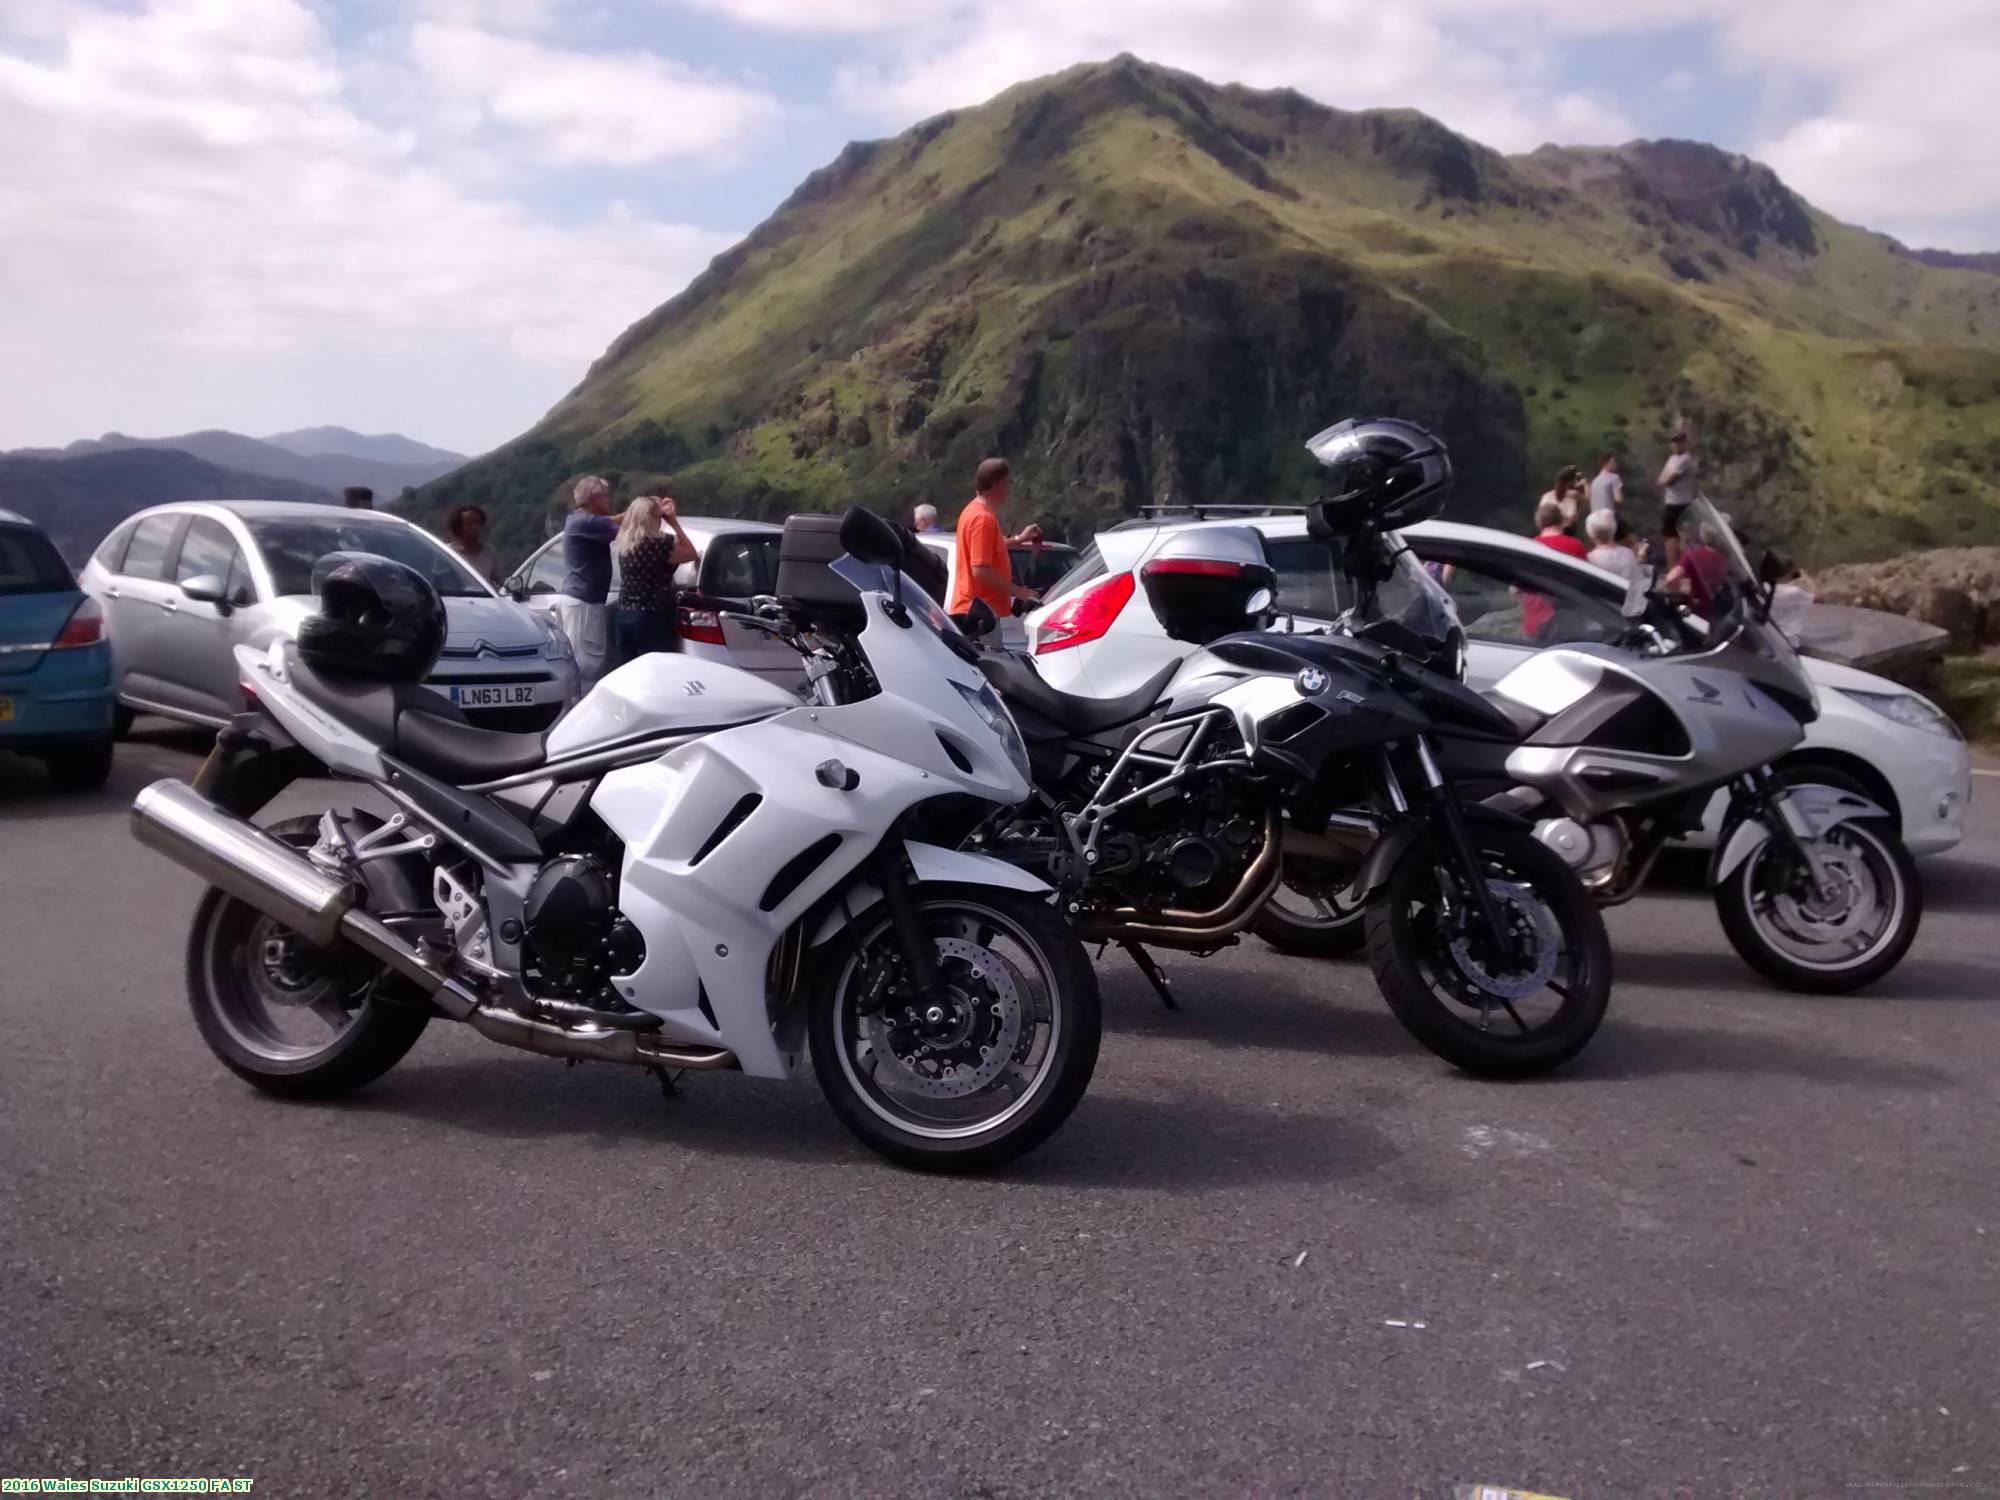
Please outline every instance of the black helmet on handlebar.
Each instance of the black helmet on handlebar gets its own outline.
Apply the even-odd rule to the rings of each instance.
[[[1452,488],[1452,466],[1442,440],[1418,425],[1396,418],[1350,419],[1328,428],[1310,439],[1305,446],[1325,469],[1323,496],[1308,509],[1308,528],[1316,535],[1346,535],[1365,528],[1391,531],[1437,516],[1443,509]]]
[[[442,651],[448,631],[447,611],[435,588],[424,575],[406,564],[370,552],[337,551],[320,558],[312,573],[312,586],[321,603],[318,611],[302,620],[295,639],[299,657],[309,668],[329,678],[416,683],[427,677]]]

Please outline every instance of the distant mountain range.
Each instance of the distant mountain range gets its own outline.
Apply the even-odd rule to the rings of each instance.
[[[187,500],[256,498],[332,504],[336,497],[316,486],[228,469],[173,448],[136,447],[61,457],[0,454],[0,507],[20,512],[43,527],[66,557],[78,564],[123,518],[151,505]]]
[[[427,483],[465,463],[464,456],[396,434],[363,435],[342,427],[322,426],[254,438],[224,430],[207,430],[163,438],[136,438],[114,432],[62,448],[22,449],[0,454],[0,506],[23,512],[48,529],[67,555],[88,551],[123,517],[151,505],[189,499],[267,499],[332,502],[347,485],[365,485],[375,491],[378,506],[391,507],[405,491]]]
[[[1223,86],[1125,57],[1014,87],[982,106],[935,117],[890,140],[851,144],[679,295],[634,323],[533,430],[424,489],[426,516],[461,498],[488,504],[500,545],[525,545],[579,471],[668,484],[687,510],[775,517],[793,509],[962,503],[978,460],[997,452],[1015,464],[1014,511],[1078,537],[1149,502],[1300,501],[1316,482],[1303,440],[1342,416],[1396,414],[1424,422],[1450,441],[1459,481],[1449,515],[1523,528],[1558,466],[1622,454],[1638,520],[1652,515],[1667,433],[1688,424],[1708,492],[1811,562],[2000,537],[2000,259],[1915,251],[1814,208],[1763,165],[1698,142],[1665,140],[1500,155],[1411,110],[1334,110],[1294,92]]]

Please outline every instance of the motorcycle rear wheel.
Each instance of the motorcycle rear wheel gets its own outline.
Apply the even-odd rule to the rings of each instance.
[[[1524,1078],[1549,1072],[1569,1061],[1586,1046],[1607,1013],[1613,961],[1602,916],[1573,870],[1523,829],[1473,826],[1470,832],[1485,874],[1496,890],[1507,892],[1505,913],[1534,930],[1534,951],[1549,970],[1544,984],[1531,993],[1504,997],[1493,988],[1497,981],[1477,973],[1470,912],[1444,894],[1444,877],[1421,840],[1410,844],[1367,907],[1367,944],[1371,964],[1388,1005],[1412,1036],[1441,1058],[1468,1072],[1494,1078]],[[1520,1008],[1538,1017],[1530,1026]]]
[[[1280,884],[1253,919],[1252,931],[1281,953],[1332,958],[1354,953],[1366,944],[1366,902],[1337,877],[1355,873],[1350,869],[1336,869],[1319,860],[1290,855],[1285,859]]]
[[[209,1049],[233,1073],[264,1092],[291,1098],[332,1098],[355,1091],[385,1073],[413,1047],[431,1016],[420,1004],[384,1000],[383,991],[408,983],[388,974],[379,963],[352,949],[322,950],[240,900],[211,887],[197,906],[186,953],[187,988],[195,1023]],[[317,839],[318,820],[307,816],[276,823],[266,831],[294,847],[307,848]]]
[[[919,919],[935,943],[942,994],[920,1003],[910,996],[887,908],[879,902],[821,950],[812,978],[807,1026],[815,1074],[835,1114],[868,1147],[899,1163],[926,1170],[964,1172],[991,1169],[1020,1157],[1053,1134],[1081,1100],[1094,1070],[1102,1030],[1096,975],[1079,941],[1046,904],[1012,891],[934,884],[916,890]]]

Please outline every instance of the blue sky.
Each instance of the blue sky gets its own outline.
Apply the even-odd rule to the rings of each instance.
[[[1991,0],[1621,0],[1072,0],[0,0],[0,290],[1,446],[61,443],[113,429],[148,436],[213,425],[257,432],[330,421],[479,450],[530,426],[617,332],[671,294],[849,140],[890,134],[939,109],[974,104],[1018,80],[1127,50],[1222,81],[1292,86],[1338,107],[1415,106],[1500,149],[1666,135],[1703,139],[1765,159],[1817,205],[1913,243],[2000,250],[2000,137],[1988,105],[2000,67],[2000,8]]]

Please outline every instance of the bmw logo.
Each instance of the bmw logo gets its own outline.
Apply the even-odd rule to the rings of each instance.
[[[1295,686],[1302,695],[1309,697],[1316,696],[1326,691],[1330,685],[1330,678],[1326,672],[1316,667],[1305,667],[1295,677]]]

